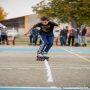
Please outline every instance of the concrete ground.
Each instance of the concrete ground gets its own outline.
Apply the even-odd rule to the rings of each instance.
[[[50,58],[49,61],[36,61],[36,53],[39,47],[35,46],[0,46],[0,87],[37,87],[86,87],[90,88],[90,47],[54,47],[50,50],[49,55]]]

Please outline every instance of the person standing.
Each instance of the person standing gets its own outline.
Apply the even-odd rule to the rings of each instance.
[[[80,28],[76,28],[78,29],[75,29],[75,45],[76,47],[80,46]]]
[[[53,34],[54,32],[54,42],[57,47],[58,45],[59,34],[60,30],[54,30]]]
[[[60,38],[61,46],[64,46],[62,45],[66,46],[67,39],[67,35],[68,31],[67,28],[63,28],[60,32]]]
[[[3,43],[4,45],[6,40],[6,44],[9,45],[7,34],[6,30],[7,32],[7,27],[3,25],[0,23],[1,31],[1,37],[2,45]]]
[[[82,25],[81,28],[81,42],[82,46],[87,46],[87,42],[86,37],[87,30],[85,25]]]
[[[37,45],[38,34],[38,30],[35,28],[33,28],[30,32],[30,36],[29,37],[30,41],[30,45]]]
[[[75,32],[74,28],[72,28],[68,30],[68,45],[69,47],[72,42],[72,46],[74,46],[75,36]]]

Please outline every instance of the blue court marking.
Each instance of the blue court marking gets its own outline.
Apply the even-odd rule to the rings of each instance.
[[[0,52],[5,52],[3,51],[8,52],[8,51],[15,52],[37,52],[38,48],[36,47],[25,48],[21,48],[11,47],[13,48],[7,47],[0,47]],[[85,50],[81,49],[66,49],[69,50],[72,52],[80,53],[85,54],[90,54],[90,49],[83,49]],[[53,48],[49,51],[52,52],[59,53],[60,52],[65,53],[66,51],[62,49],[58,48]]]
[[[35,47],[31,48],[13,48],[15,47],[9,48],[7,48],[3,47],[5,48],[0,48],[0,52],[7,51],[9,51],[16,52],[14,51],[19,52],[23,52],[21,51],[26,52],[28,52],[26,51],[31,52],[37,52],[38,48]],[[65,50],[59,49],[55,49],[53,48],[49,51],[52,52],[67,52]]]
[[[90,54],[90,49],[86,50],[88,49],[85,50],[81,49],[66,49],[72,52],[80,53],[85,54]]]
[[[65,87],[59,88],[39,88],[35,87],[37,88],[0,88],[0,90],[90,90],[90,89],[86,87],[82,88],[76,88],[78,87],[72,88],[74,87],[64,88]]]
[[[0,90],[63,90],[65,89],[59,88],[0,88]]]

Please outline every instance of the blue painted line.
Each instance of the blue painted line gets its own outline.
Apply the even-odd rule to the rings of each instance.
[[[87,50],[83,50],[77,49],[79,50],[75,49],[71,50],[72,49],[66,49],[72,52],[81,53],[83,53],[90,54],[90,50],[89,49]]]
[[[64,89],[58,88],[0,88],[0,90],[62,90]]]
[[[84,87],[80,88],[79,87],[77,88],[78,87],[72,88],[74,87],[64,88],[65,87],[59,88],[39,88],[35,87],[37,88],[0,88],[0,90],[90,90],[90,89],[86,87],[82,88]]]
[[[14,51],[20,52],[18,51],[22,52],[21,51],[27,52],[25,51],[33,52],[37,52],[38,48],[0,48],[0,51],[11,51],[16,52]],[[67,52],[65,50],[59,49],[51,49],[50,52]]]
[[[13,48],[6,48],[8,47],[4,48],[6,47],[2,48],[0,46],[0,52],[8,51],[11,52],[37,52],[38,48],[35,47],[31,48],[17,48],[11,47]],[[85,54],[90,54],[90,50],[88,48],[88,50],[74,49],[66,49],[69,50],[72,52],[80,53]],[[53,48],[49,51],[52,52],[59,53],[60,52],[65,53],[66,51],[62,49],[58,48],[60,49],[56,48],[58,49],[55,48]]]

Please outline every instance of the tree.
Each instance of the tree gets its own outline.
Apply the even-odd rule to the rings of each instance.
[[[4,19],[5,19],[5,18],[7,14],[1,6],[0,9],[0,21]]]
[[[34,11],[41,16],[47,15],[48,16],[52,18],[56,18],[61,21],[61,20],[64,21],[74,21],[74,19],[77,23],[79,25],[83,23],[89,24],[90,26],[90,20],[89,22],[90,18],[90,1],[88,0],[48,0],[47,4],[46,2],[45,4],[45,0],[42,1],[35,6],[33,7],[33,11]]]

